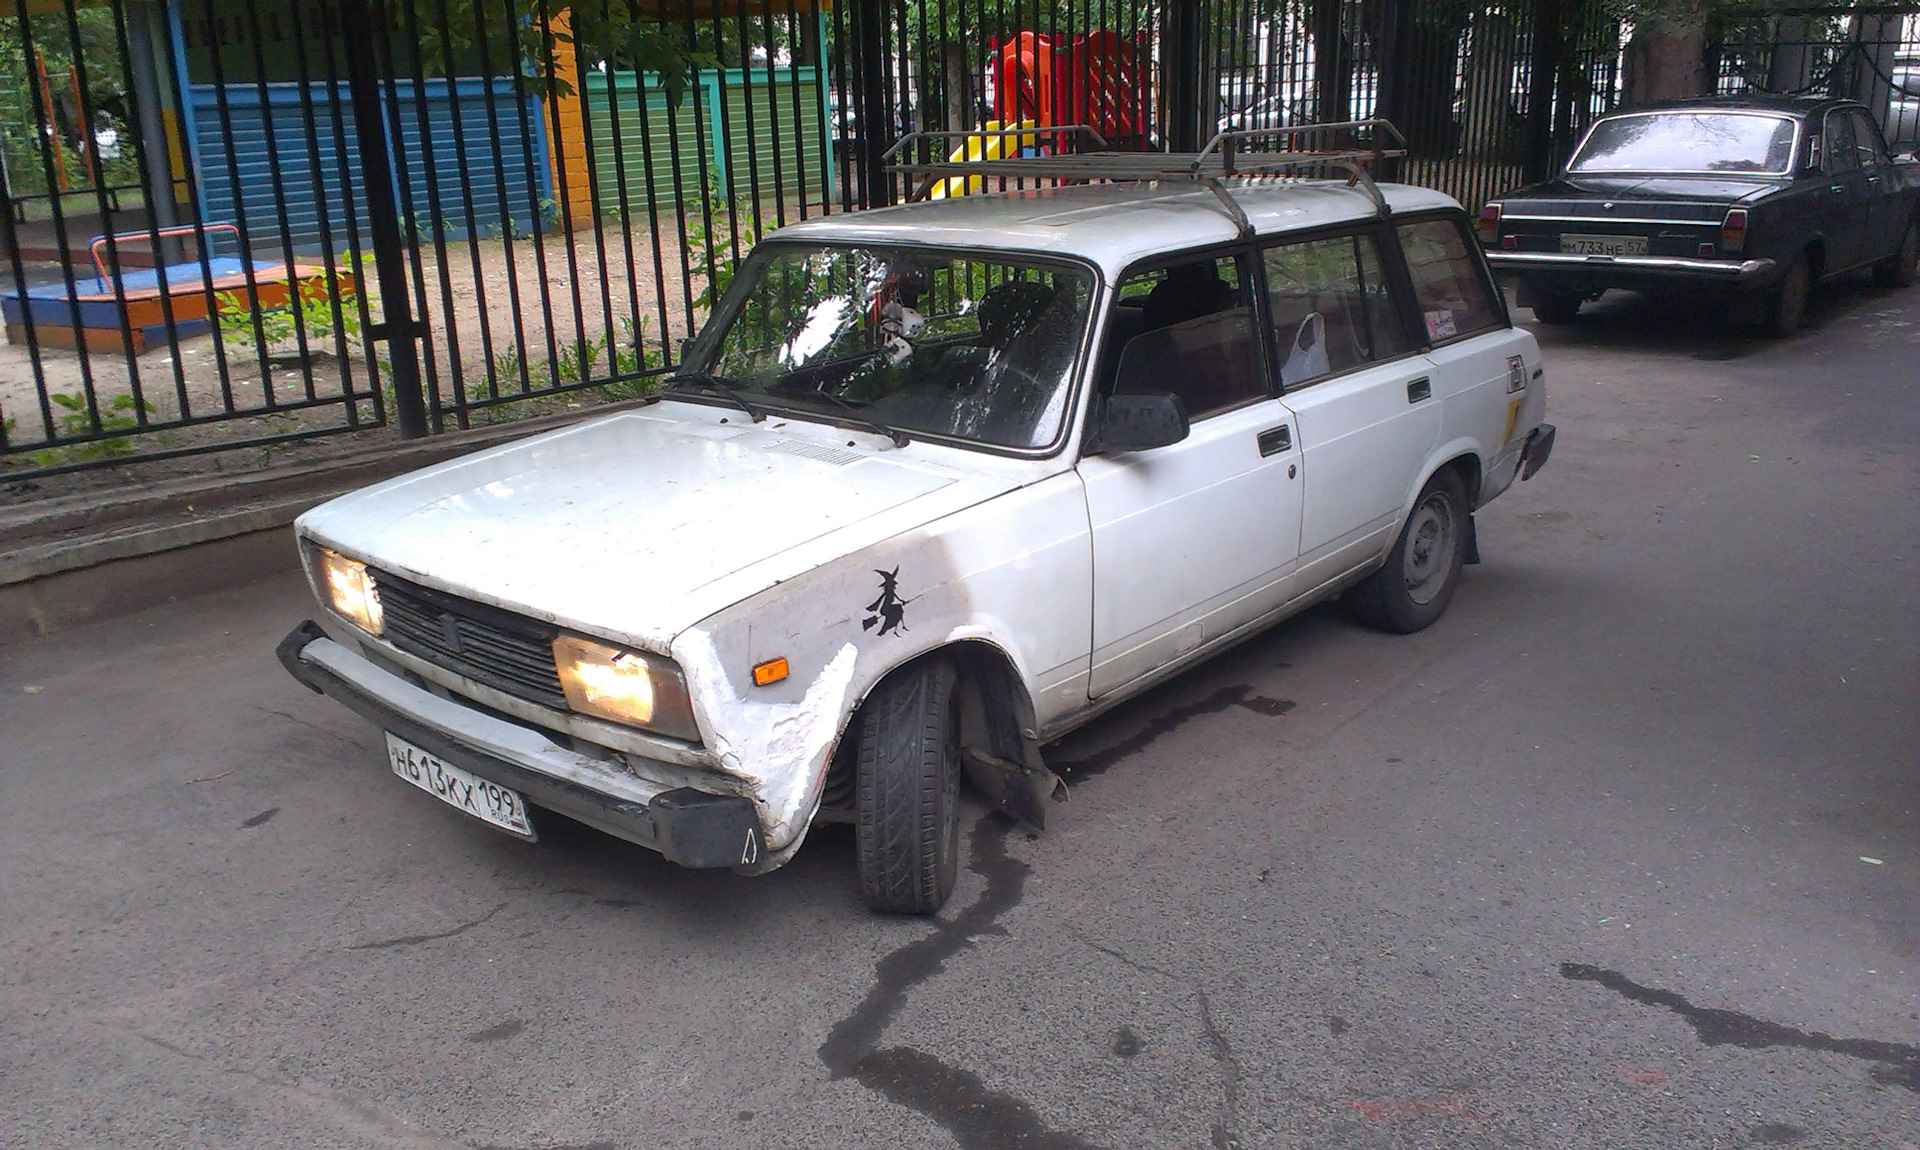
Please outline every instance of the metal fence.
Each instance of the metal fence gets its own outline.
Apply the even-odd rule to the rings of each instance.
[[[1593,117],[1621,100],[1627,29],[1601,0],[1502,0],[1474,5],[1404,0],[278,0],[0,0],[0,315],[0,482],[119,462],[258,448],[370,429],[413,435],[648,390],[741,256],[767,230],[810,215],[893,202],[909,190],[886,169],[885,153],[906,131],[949,130],[954,148],[1020,147],[1015,125],[1090,124],[1114,147],[1194,149],[1218,129],[1386,116],[1405,131],[1410,153],[1389,176],[1440,187],[1471,205],[1551,169]],[[1879,91],[1891,126],[1916,47],[1911,7],[1797,13],[1715,24],[1706,63],[1716,89]]]

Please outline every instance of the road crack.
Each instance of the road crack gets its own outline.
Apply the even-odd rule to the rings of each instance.
[[[1076,934],[1076,938],[1085,945],[1139,972],[1152,974],[1186,986],[1192,992],[1197,1002],[1202,1030],[1211,1057],[1220,1066],[1223,1079],[1223,1100],[1216,1121],[1210,1129],[1211,1143],[1215,1150],[1239,1150],[1239,1123],[1240,1085],[1243,1075],[1243,1069],[1229,1042],[1216,1023],[1209,996],[1198,979],[1135,959],[1121,951]]]
[[[406,936],[374,942],[349,945],[347,949],[351,951],[385,949],[409,946],[458,936],[487,922],[509,904],[503,902],[477,918],[460,924],[445,931],[427,934]]]

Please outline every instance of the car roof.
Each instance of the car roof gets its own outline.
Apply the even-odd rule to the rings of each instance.
[[[1734,96],[1697,97],[1664,101],[1613,110],[1607,116],[1664,111],[1691,110],[1747,111],[1803,115],[1826,106],[1840,104],[1853,105],[1853,101],[1843,100],[1828,96],[1790,96],[1756,93]]]
[[[819,217],[778,230],[768,239],[926,245],[1023,251],[1089,260],[1111,277],[1143,258],[1236,240],[1239,229],[1210,191],[1182,181],[1092,184],[963,196]],[[1333,180],[1243,178],[1223,183],[1259,235],[1274,235],[1375,218],[1377,207],[1364,190]],[[1383,183],[1379,188],[1394,213],[1460,208],[1456,200],[1434,189]]]

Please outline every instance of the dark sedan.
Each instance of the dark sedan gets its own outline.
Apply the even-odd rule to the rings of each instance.
[[[1853,269],[1871,267],[1883,284],[1912,284],[1920,241],[1920,163],[1891,157],[1876,123],[1863,104],[1831,99],[1742,98],[1697,100],[1615,113],[1594,122],[1560,178],[1519,189],[1486,204],[1480,216],[1481,234],[1493,267],[1518,278],[1519,299],[1543,323],[1570,323],[1583,302],[1612,287],[1673,294],[1718,293],[1730,302],[1737,317],[1760,320],[1776,336],[1799,328],[1812,284]]]

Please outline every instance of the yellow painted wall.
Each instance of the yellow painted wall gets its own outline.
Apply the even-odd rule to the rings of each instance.
[[[589,174],[583,126],[584,116],[581,83],[574,48],[570,39],[570,11],[562,9],[551,15],[550,24],[557,41],[555,45],[555,77],[569,94],[551,98],[544,110],[549,141],[549,162],[554,188],[553,196],[554,210],[567,230],[591,225],[593,210],[593,191]]]

